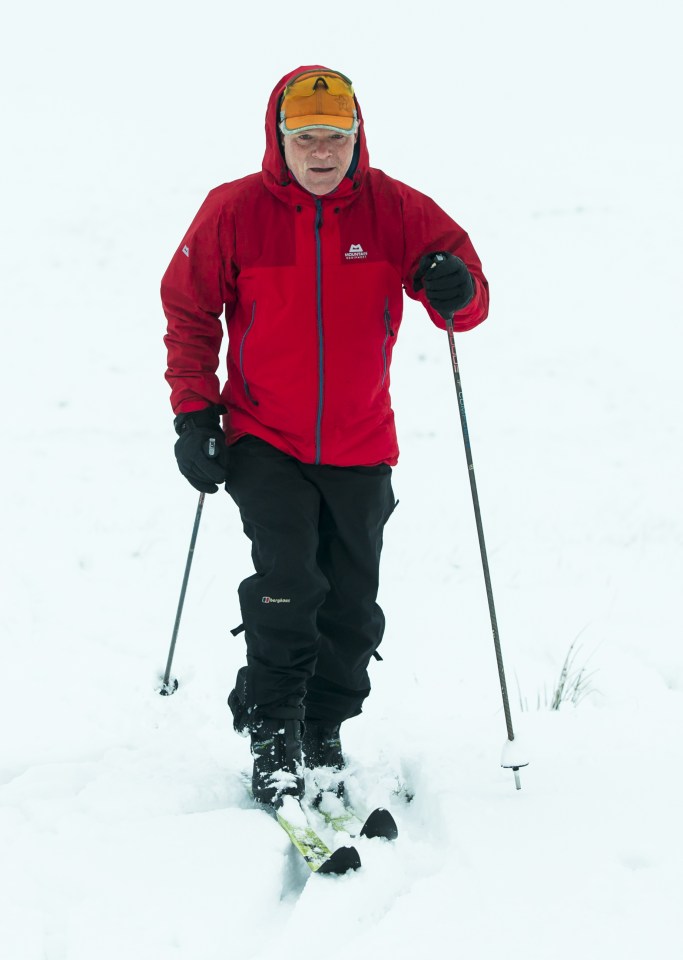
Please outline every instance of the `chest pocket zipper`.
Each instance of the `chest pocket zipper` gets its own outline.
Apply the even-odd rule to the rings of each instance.
[[[240,343],[239,356],[239,366],[245,392],[248,399],[252,404],[258,406],[258,402],[252,395],[244,370],[244,351],[246,340],[255,322],[256,302],[255,299],[252,304],[252,313],[250,322],[244,334]]]

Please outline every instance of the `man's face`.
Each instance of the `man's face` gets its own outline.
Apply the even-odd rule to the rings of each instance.
[[[283,137],[285,159],[288,167],[300,185],[313,194],[320,196],[330,193],[340,184],[351,163],[357,135],[345,135],[326,128],[314,128],[298,134],[288,134]]]

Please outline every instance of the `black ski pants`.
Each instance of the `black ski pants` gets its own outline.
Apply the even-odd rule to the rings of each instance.
[[[245,533],[251,541],[255,573],[240,583],[239,596],[247,646],[246,699],[252,718],[305,719],[336,723],[361,713],[361,705],[371,690],[367,667],[384,634],[384,616],[376,601],[384,526],[395,505],[389,465],[366,467],[341,467],[305,464],[255,437],[246,436],[231,447],[226,488],[239,508]]]

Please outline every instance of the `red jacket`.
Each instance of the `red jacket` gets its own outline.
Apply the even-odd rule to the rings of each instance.
[[[435,325],[445,329],[445,323],[413,286],[413,277],[423,254],[446,249],[464,259],[475,281],[475,297],[454,319],[455,330],[466,331],[486,319],[489,288],[467,234],[428,197],[370,167],[361,114],[355,168],[332,193],[318,198],[301,187],[287,170],[279,145],[276,122],[278,100],[290,76],[315,67],[302,67],[283,78],[270,96],[266,118],[266,149],[261,172],[218,187],[209,194],[179,246],[162,281],[162,299],[167,321],[168,372],[174,412],[188,412],[222,402],[227,409],[224,425],[229,444],[245,434],[255,435],[304,462],[348,466],[398,462],[398,448],[389,393],[391,356],[401,322],[403,293],[423,303]],[[221,315],[224,310],[228,331],[227,382],[221,392],[216,372],[222,335]]]

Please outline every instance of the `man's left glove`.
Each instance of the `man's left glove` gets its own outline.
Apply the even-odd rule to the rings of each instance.
[[[465,264],[461,259],[449,252],[435,252],[422,257],[413,281],[414,289],[418,291],[424,287],[426,297],[432,307],[446,320],[450,319],[454,313],[468,305],[474,296],[474,282]]]
[[[228,454],[225,436],[220,425],[219,415],[225,409],[217,404],[199,411],[180,414],[174,420],[174,426],[179,437],[175,444],[175,454],[180,471],[195,489],[205,493],[213,493],[217,491],[217,485],[225,482],[227,478]]]

